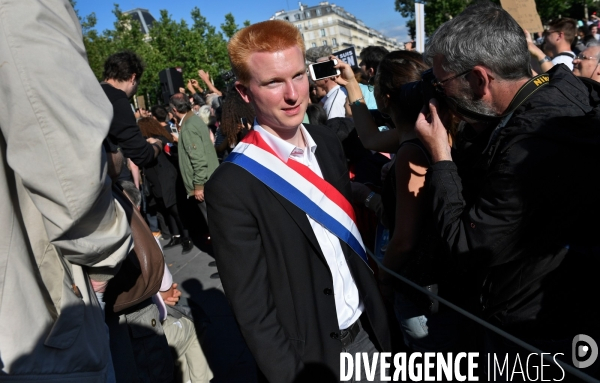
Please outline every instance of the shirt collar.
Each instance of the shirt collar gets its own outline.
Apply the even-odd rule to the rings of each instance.
[[[287,161],[296,147],[296,146],[270,133],[260,126],[255,118],[253,129],[260,134],[264,141],[270,146],[280,159],[287,163]],[[308,148],[310,149],[310,153],[314,155],[317,145],[303,125],[304,124],[300,124],[299,127],[306,143]]]
[[[184,120],[188,115],[193,114],[193,111],[191,110],[187,112],[186,113],[181,119],[179,123],[181,127],[181,124],[182,126]]]

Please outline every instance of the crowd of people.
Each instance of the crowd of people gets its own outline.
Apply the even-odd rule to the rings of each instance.
[[[260,375],[247,380],[277,382],[340,382],[340,352],[373,356],[378,352],[439,353],[479,352],[522,356],[528,371],[547,367],[541,359],[529,363],[529,352],[434,299],[441,297],[533,346],[572,366],[573,338],[581,333],[600,343],[595,277],[600,261],[598,250],[597,153],[600,143],[600,47],[597,16],[589,20],[555,19],[544,33],[531,37],[505,10],[489,2],[477,2],[438,28],[429,38],[424,53],[370,46],[361,51],[359,67],[351,66],[331,55],[316,62],[336,59],[339,75],[312,80],[307,71],[304,40],[294,24],[276,19],[244,27],[229,40],[228,51],[234,76],[220,91],[202,68],[194,79],[170,96],[168,104],[136,109],[129,103],[146,68],[137,53],[126,50],[107,57],[100,85],[87,64],[78,20],[67,0],[52,0],[54,12],[32,0],[17,6],[0,0],[0,93],[2,227],[7,237],[0,247],[0,376],[26,381],[131,382],[208,382],[214,377],[201,346],[190,310],[177,302],[182,293],[161,256],[157,288],[122,310],[115,302],[116,280],[141,283],[125,264],[147,248],[118,195],[122,192],[141,213],[157,247],[189,253],[199,241],[212,246],[216,272]],[[426,295],[394,277],[399,273],[434,294]],[[598,378],[600,361],[581,371]],[[552,365],[544,377],[559,378],[563,370]],[[489,370],[482,365],[479,380],[490,381]],[[366,381],[364,366],[355,381]],[[373,250],[383,267],[368,256]]]

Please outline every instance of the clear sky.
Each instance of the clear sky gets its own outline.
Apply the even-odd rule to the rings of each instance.
[[[230,12],[234,15],[237,24],[241,26],[244,20],[249,20],[253,23],[268,20],[276,11],[284,10],[299,9],[298,1],[292,0],[213,0],[205,1],[181,0],[175,1],[159,0],[76,0],[76,8],[81,16],[86,16],[91,13],[95,13],[98,21],[96,29],[100,31],[107,29],[112,29],[115,18],[112,12],[115,3],[119,4],[121,10],[126,11],[136,8],[147,8],[155,18],[159,20],[161,9],[167,9],[172,18],[179,21],[183,19],[190,23],[190,13],[193,7],[197,6],[210,23],[219,29],[220,24],[224,22],[224,15]],[[394,0],[343,0],[329,2],[344,8],[361,20],[368,26],[382,32],[385,36],[397,38],[401,42],[408,41],[408,31],[405,25],[406,21],[394,8]],[[317,5],[320,1],[316,0],[311,1],[305,0],[304,4],[311,6]]]

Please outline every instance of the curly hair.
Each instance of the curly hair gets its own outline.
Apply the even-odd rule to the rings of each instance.
[[[125,49],[125,51],[119,52],[112,55],[107,58],[104,64],[103,78],[106,80],[111,79],[119,81],[125,81],[131,78],[134,73],[138,82],[144,73],[145,65],[140,56],[133,52]]]
[[[166,138],[170,142],[172,142],[172,137],[168,134],[166,130],[155,118],[151,117],[144,117],[138,120],[138,125],[141,131],[143,136],[147,138],[161,136]]]
[[[245,118],[248,123],[253,124],[255,116],[255,111],[251,104],[245,102],[234,87],[227,94],[223,103],[221,121],[220,127],[223,134],[227,139],[229,145],[234,145],[238,143],[239,139],[239,133],[244,132],[248,128],[243,125],[241,132],[239,127],[241,123],[241,119]]]

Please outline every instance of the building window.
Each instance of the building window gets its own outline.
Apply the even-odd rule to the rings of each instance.
[[[332,44],[334,47],[338,45],[337,42],[336,38],[333,38],[332,40]]]
[[[316,43],[312,42],[314,43],[311,43],[311,47],[316,47],[317,46]]]
[[[325,29],[320,29],[320,35],[321,37],[325,37],[326,36]]]
[[[301,15],[300,14],[296,14],[294,15],[295,19],[296,20],[300,20],[301,19]]]
[[[321,9],[317,9],[316,11],[316,15],[319,16],[321,15]]]
[[[323,40],[323,46],[327,46],[327,40]]]
[[[307,18],[310,18],[311,16],[310,11],[306,11],[305,14]]]
[[[312,29],[312,23],[310,20],[307,22],[309,30],[311,27]]]
[[[289,17],[287,16],[285,16],[285,20],[289,21]]]
[[[297,24],[296,27],[300,30],[302,30],[302,25],[301,24]]]

